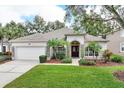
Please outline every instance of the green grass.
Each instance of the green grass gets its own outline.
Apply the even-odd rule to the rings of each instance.
[[[112,75],[113,72],[119,70],[124,70],[124,66],[102,67],[83,66],[82,67],[72,66],[64,66],[46,65],[38,65],[20,77],[13,81],[4,87],[9,88],[11,87],[16,88],[36,88],[119,88],[124,87],[124,82],[119,81],[117,78]]]

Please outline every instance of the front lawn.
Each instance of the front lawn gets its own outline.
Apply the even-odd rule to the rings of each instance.
[[[99,88],[117,88],[124,87],[124,82],[120,81],[113,76],[112,73],[113,72],[119,70],[124,70],[124,66],[120,66],[106,67],[101,67],[83,66],[79,67],[75,66],[65,66],[47,65],[38,65],[31,70],[26,73],[9,84],[4,87],[9,88],[9,87],[18,88],[32,88],[30,87],[37,88],[96,88],[94,87]]]

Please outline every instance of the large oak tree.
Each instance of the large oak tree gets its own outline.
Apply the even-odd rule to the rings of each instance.
[[[93,6],[87,5],[67,5],[66,8],[66,15],[65,17],[66,21],[74,20],[72,22],[72,26],[75,30],[79,31],[83,31],[81,30],[85,29],[85,32],[92,35],[99,36],[103,36],[105,39],[105,36],[115,31],[117,31],[121,29],[124,29],[124,7],[119,5],[109,5],[95,6],[91,5]]]

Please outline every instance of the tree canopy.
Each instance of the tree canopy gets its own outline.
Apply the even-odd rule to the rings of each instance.
[[[85,30],[86,33],[97,36],[103,36],[103,37],[113,32],[117,31],[121,29],[124,29],[124,6],[116,5],[104,5],[100,6],[86,5],[67,5],[66,8],[66,13],[65,20],[68,21],[72,20],[73,21],[72,26],[75,29],[73,30],[80,31]]]
[[[59,29],[65,27],[65,24],[57,20],[54,22],[47,22],[40,16],[36,15],[33,20],[33,22],[28,21],[27,20],[25,24],[28,32],[32,34],[33,33],[44,33]]]
[[[0,40],[2,51],[3,49],[3,39],[5,38],[9,40],[18,38],[24,36],[29,35],[35,33],[44,33],[59,29],[64,27],[65,25],[64,23],[60,22],[57,20],[54,22],[47,22],[41,17],[37,15],[33,18],[33,21],[26,21],[23,23],[17,23],[13,21],[9,22],[4,25],[3,26],[0,22]]]
[[[7,23],[4,25],[0,24],[0,40],[4,38],[7,38],[9,40],[24,36],[29,35],[35,33],[44,33],[59,29],[64,27],[65,26],[64,23],[60,22],[57,20],[54,22],[47,22],[41,17],[37,15],[36,15],[31,23],[31,21],[26,21],[23,23],[17,23],[13,21],[11,21]]]
[[[9,40],[20,37],[24,36],[28,34],[25,27],[23,27],[25,26],[20,23],[15,23],[14,21],[10,21],[12,22],[6,24],[3,28],[4,34],[5,32],[4,37],[7,38]]]

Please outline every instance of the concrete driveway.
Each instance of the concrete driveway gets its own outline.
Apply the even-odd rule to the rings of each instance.
[[[32,61],[10,61],[12,62],[8,62],[4,64],[0,65],[0,87],[3,87],[7,84],[14,80],[18,77],[20,76],[35,66],[38,65],[38,62]]]

